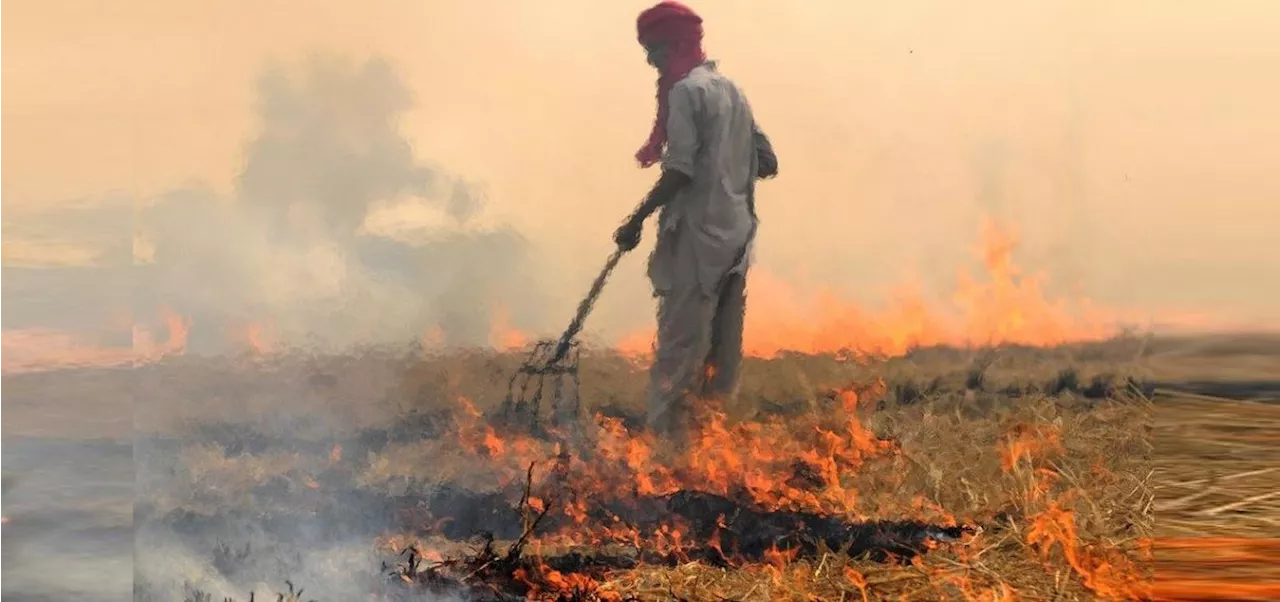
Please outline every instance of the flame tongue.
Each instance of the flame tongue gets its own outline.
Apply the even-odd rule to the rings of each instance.
[[[576,592],[604,596],[588,562],[572,563],[573,555],[544,556],[545,550],[590,546],[596,556],[612,546],[625,546],[638,561],[658,564],[698,562],[721,566],[759,561],[783,572],[801,555],[846,548],[853,555],[867,553],[878,559],[909,559],[943,543],[958,541],[970,532],[964,527],[933,525],[916,521],[863,523],[857,509],[858,495],[842,476],[877,462],[892,462],[898,453],[897,445],[876,436],[858,419],[860,396],[884,391],[883,381],[867,387],[832,393],[830,414],[794,420],[790,426],[778,419],[759,423],[731,423],[721,411],[707,412],[688,447],[680,454],[647,434],[630,434],[619,419],[597,416],[591,444],[576,452],[557,443],[492,428],[469,400],[462,399],[458,433],[461,446],[504,475],[499,485],[512,494],[522,486],[520,524],[493,524],[493,516],[510,516],[499,511],[475,511],[480,500],[436,501],[443,509],[467,507],[470,514],[487,517],[485,525],[445,524],[448,536],[462,537],[479,528],[499,532],[523,545],[527,561],[507,565],[516,585],[531,599],[551,599]]]
[[[648,434],[629,432],[620,419],[597,416],[582,450],[490,427],[468,401],[462,406],[461,445],[503,476],[497,484],[507,492],[494,501],[506,505],[519,496],[522,520],[499,528],[492,521],[510,511],[474,511],[477,500],[444,505],[444,509],[465,506],[486,521],[484,525],[451,524],[446,535],[452,539],[485,527],[525,543],[525,561],[509,568],[522,594],[537,599],[609,599],[607,570],[644,564],[687,567],[688,563],[764,572],[775,585],[792,579],[838,549],[875,560],[900,562],[928,580],[927,589],[943,599],[959,594],[968,600],[1013,600],[1017,592],[1005,582],[981,584],[954,571],[955,561],[975,567],[995,542],[972,546],[986,531],[966,524],[933,499],[922,494],[892,507],[869,508],[861,495],[869,482],[893,491],[910,460],[897,442],[880,437],[868,426],[864,405],[880,400],[888,390],[883,379],[831,392],[818,402],[823,411],[752,422],[735,422],[719,411],[706,412],[681,454]],[[1016,537],[1064,582],[1064,567],[1080,586],[1103,599],[1146,597],[1150,586],[1136,562],[1126,551],[1092,540],[1078,514],[1082,498],[1059,470],[1066,449],[1061,425],[1024,416],[1029,420],[999,430],[989,468],[1011,482],[1021,526],[998,537]],[[835,568],[855,594],[882,590],[881,584],[844,564]],[[931,561],[940,547],[953,565]],[[903,495],[876,495],[878,503]],[[870,520],[868,514],[895,518]]]
[[[785,351],[822,354],[843,353],[900,355],[913,347],[942,345],[963,346],[1005,344],[1048,346],[1074,341],[1101,340],[1118,333],[1119,314],[1096,307],[1088,298],[1051,298],[1046,294],[1044,274],[1025,274],[1012,259],[1019,243],[1015,230],[1010,226],[988,219],[983,226],[980,242],[974,253],[985,269],[981,278],[962,268],[957,271],[956,285],[946,304],[930,304],[915,287],[903,286],[886,309],[874,310],[844,301],[833,291],[821,289],[814,294],[802,294],[771,273],[756,268],[751,278],[751,305],[744,335],[744,349],[749,356],[772,358]],[[654,332],[650,329],[621,337],[617,347],[628,356],[648,356]]]

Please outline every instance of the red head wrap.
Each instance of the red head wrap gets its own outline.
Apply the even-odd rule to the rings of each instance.
[[[642,12],[637,21],[637,32],[640,43],[646,45],[656,43],[666,44],[666,59],[657,83],[657,94],[658,106],[656,119],[648,140],[635,156],[643,167],[648,167],[660,160],[662,148],[666,142],[666,123],[668,112],[668,95],[673,85],[706,60],[701,44],[703,35],[701,18],[688,7],[678,2],[664,1]]]

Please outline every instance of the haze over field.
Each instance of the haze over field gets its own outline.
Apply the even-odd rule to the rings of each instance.
[[[177,352],[422,340],[428,343],[508,345],[559,331],[610,248],[609,234],[657,175],[636,168],[631,158],[653,117],[652,74],[634,40],[633,17],[646,3],[562,2],[553,13],[531,5],[385,2],[363,5],[323,1],[300,11],[292,3],[135,3],[109,9],[77,2],[10,3],[4,23],[4,301],[5,371],[71,363],[110,363]],[[858,346],[893,351],[915,342],[1052,341],[1111,333],[1117,322],[1208,329],[1276,325],[1280,247],[1269,243],[1279,219],[1280,178],[1271,171],[1280,155],[1280,52],[1269,36],[1280,24],[1280,10],[1265,2],[1186,3],[998,2],[961,6],[924,0],[896,4],[702,2],[709,53],[745,87],[781,158],[781,176],[761,187],[762,224],[747,345],[760,355],[782,346],[821,350]],[[625,260],[587,326],[602,340],[641,350],[651,318],[643,266],[652,231],[637,254]]]

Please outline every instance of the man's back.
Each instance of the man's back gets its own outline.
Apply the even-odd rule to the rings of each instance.
[[[664,232],[684,228],[689,230],[697,263],[695,274],[698,282],[708,293],[713,292],[730,269],[739,263],[754,232],[754,219],[751,213],[757,160],[754,138],[754,119],[745,95],[733,82],[717,71],[714,63],[707,62],[696,68],[673,86],[669,99],[670,111],[667,126],[667,147],[662,167],[686,173],[692,180],[664,210],[660,220],[660,230]]]

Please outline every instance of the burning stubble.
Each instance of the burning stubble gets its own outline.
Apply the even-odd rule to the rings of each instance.
[[[144,514],[157,533],[172,533],[242,593],[290,579],[317,594],[356,583],[366,597],[467,593],[485,601],[487,589],[545,600],[574,593],[587,601],[667,588],[687,598],[769,599],[803,590],[824,599],[865,590],[873,596],[905,594],[912,599],[1018,599],[1038,596],[1128,598],[1147,584],[1141,552],[1132,545],[1103,543],[1150,535],[1142,480],[1144,401],[1124,395],[1125,380],[1093,390],[1063,381],[1051,367],[1055,351],[1026,349],[981,361],[987,378],[973,379],[952,351],[942,349],[884,363],[831,363],[837,370],[824,374],[820,355],[751,361],[747,373],[803,371],[815,381],[844,383],[815,393],[812,383],[786,394],[768,391],[776,376],[747,383],[740,407],[707,413],[684,454],[636,429],[639,397],[606,401],[645,379],[622,358],[590,357],[593,374],[586,392],[585,446],[569,445],[491,421],[503,382],[484,386],[488,361],[512,369],[520,356],[405,358],[398,379],[407,391],[432,382],[432,398],[394,395],[411,406],[352,430],[281,429],[278,425],[193,423],[170,451],[146,456],[171,462],[149,490]],[[221,584],[158,561],[149,578],[214,590]],[[290,380],[320,367],[278,365],[225,383]],[[1132,350],[1110,342],[1089,352],[1100,359],[1090,370],[1113,368]],[[344,382],[360,371],[353,358],[334,357],[324,370]],[[339,586],[327,581],[363,563],[364,570]],[[941,381],[906,396],[904,382]],[[1101,376],[1086,371],[1071,383],[1089,383]],[[173,364],[154,366],[176,382]],[[513,559],[506,552],[516,542],[522,551]]]

